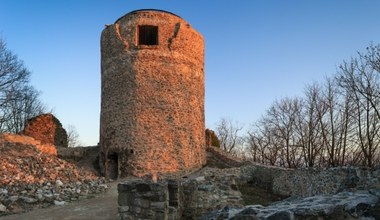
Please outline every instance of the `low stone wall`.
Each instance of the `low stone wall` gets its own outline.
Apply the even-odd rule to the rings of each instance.
[[[57,151],[58,157],[65,160],[76,161],[80,161],[86,159],[86,157],[92,156],[95,154],[97,155],[99,151],[100,147],[98,146],[90,146],[86,147],[79,147],[71,148],[61,147],[57,147]]]
[[[300,169],[288,169],[266,166],[249,165],[241,168],[241,179],[256,185],[267,189],[276,194],[287,196],[305,197],[324,194],[335,194],[339,192],[346,191],[367,190],[378,187],[380,183],[380,169],[370,169],[354,167],[344,167],[325,169],[310,168]]]
[[[243,201],[237,186],[238,175],[235,174],[238,169],[227,169],[223,170],[213,169],[206,169],[192,177],[174,180],[162,180],[155,183],[147,180],[134,180],[123,182],[118,185],[119,218],[124,220],[135,219],[196,219],[208,213],[213,210],[217,210],[227,205],[232,205],[235,207],[243,207]]]
[[[195,219],[213,210],[217,210],[227,205],[237,207],[242,207],[244,202],[241,196],[241,193],[238,188],[238,182],[239,174],[238,176],[239,169],[215,169],[207,168],[192,178],[180,180],[180,195],[182,195],[181,203],[180,207],[181,209],[179,213],[182,218],[176,218],[179,219]]]

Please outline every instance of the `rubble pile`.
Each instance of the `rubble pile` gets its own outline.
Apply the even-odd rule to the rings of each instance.
[[[3,133],[1,134],[0,135],[0,143],[19,143],[25,145],[32,145],[40,151],[44,153],[49,154],[56,156],[57,156],[57,147],[51,144],[42,144],[41,141],[35,139],[31,137],[24,135],[18,135],[7,133]]]
[[[91,197],[91,194],[98,193],[106,191],[108,187],[105,183],[105,179],[99,177],[93,172],[81,169],[74,165],[58,158],[56,156],[42,152],[33,145],[27,143],[11,142],[4,139],[0,139],[0,216],[6,214],[27,211],[35,207],[45,207],[51,205],[62,205],[66,203],[84,198]]]

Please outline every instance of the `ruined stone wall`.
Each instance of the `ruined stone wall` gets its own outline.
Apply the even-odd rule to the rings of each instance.
[[[50,144],[61,147],[68,147],[67,133],[58,119],[54,115],[50,114],[44,114],[37,116],[28,120],[22,133],[27,136],[32,137],[37,140],[41,142],[41,144]]]
[[[151,10],[142,10],[129,13],[117,20],[114,25],[109,25],[103,30],[101,38],[101,80],[102,84],[100,129],[101,165],[106,176],[125,176],[130,174],[140,176],[155,173],[182,173],[199,168],[205,163],[204,110],[204,46],[203,37],[190,26],[186,21],[175,15],[167,12]],[[139,45],[139,27],[143,25],[155,26],[158,28],[157,45]]]
[[[258,186],[266,188],[273,193],[285,196],[290,196],[305,197],[326,194],[335,194],[344,191],[367,190],[380,187],[380,169],[370,169],[354,167],[341,167],[325,169],[320,168],[286,169],[277,167],[254,165],[241,167],[241,179]]]
[[[160,219],[164,220],[191,219],[199,219],[199,217],[228,205],[235,207],[243,207],[243,201],[237,185],[238,175],[234,174],[237,170],[231,169],[222,170],[214,169],[204,169],[198,176],[189,178],[166,180],[161,180],[157,182],[153,182],[145,180],[134,180],[123,182],[118,185],[118,189],[119,219],[127,220],[128,219]]]
[[[360,217],[380,216],[380,169],[368,169],[353,167],[343,167],[327,169],[301,169],[297,170],[258,165],[250,165],[238,168],[225,169],[205,168],[198,172],[181,179],[161,180],[155,182],[140,179],[127,181],[119,184],[118,190],[119,194],[119,219],[244,219],[352,219],[347,217],[352,215],[356,219],[363,219]],[[244,204],[239,187],[247,181],[252,184],[252,188],[266,188],[270,191],[286,196],[292,197],[265,207],[257,204]]]

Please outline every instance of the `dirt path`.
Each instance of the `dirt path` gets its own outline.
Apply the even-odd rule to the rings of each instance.
[[[117,199],[117,186],[118,182],[115,181],[109,184],[110,188],[106,193],[97,195],[95,198],[88,199],[76,202],[73,202],[66,205],[60,206],[54,206],[42,209],[37,209],[27,213],[12,215],[8,216],[0,217],[0,220],[110,220],[117,219],[117,212],[118,208]]]

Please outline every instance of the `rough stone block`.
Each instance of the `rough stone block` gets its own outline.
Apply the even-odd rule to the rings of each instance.
[[[130,207],[128,206],[119,206],[118,209],[119,214],[120,213],[124,213],[129,211],[130,209]]]
[[[151,203],[151,208],[157,210],[162,209],[163,211],[166,207],[167,209],[167,203],[165,202],[155,202]]]
[[[147,183],[137,183],[135,187],[138,192],[146,192],[151,191],[151,185]]]
[[[149,208],[150,206],[150,201],[146,200],[147,199],[136,198],[134,201],[134,203],[135,205],[140,207],[143,208]]]

